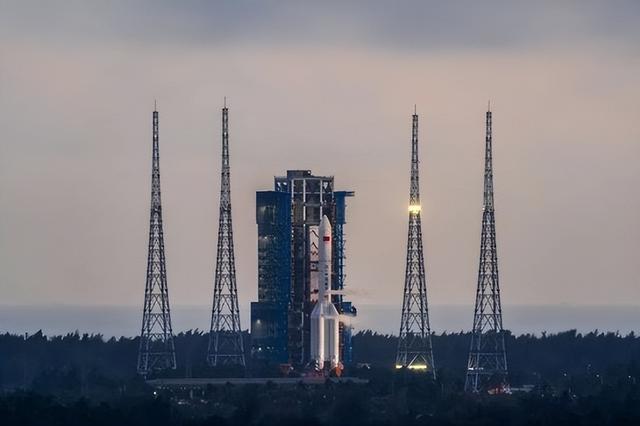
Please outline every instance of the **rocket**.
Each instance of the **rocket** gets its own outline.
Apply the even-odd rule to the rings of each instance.
[[[319,369],[323,369],[326,363],[330,363],[330,369],[336,368],[339,364],[339,314],[331,300],[332,245],[332,227],[327,216],[323,215],[319,228],[319,260],[318,264],[319,280],[319,288],[318,299],[310,317],[311,335],[311,359]]]

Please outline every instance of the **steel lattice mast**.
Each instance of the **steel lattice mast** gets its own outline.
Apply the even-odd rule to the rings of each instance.
[[[406,267],[403,302],[398,348],[396,362],[396,368],[405,368],[429,371],[435,379],[435,374],[429,320],[421,225],[421,210],[419,190],[418,128],[418,115],[414,112],[412,119],[412,146],[409,215]]]
[[[228,109],[225,104],[222,110],[222,159],[218,238],[212,313],[207,360],[211,366],[234,364],[245,366],[244,348],[240,320],[237,291],[232,224],[232,216],[230,192],[229,138],[228,119]]]
[[[484,200],[482,224],[480,258],[473,328],[465,386],[465,390],[469,392],[478,392],[486,390],[492,390],[498,392],[508,390],[507,377],[507,366],[500,296],[495,224],[492,158],[492,115],[490,108],[486,113],[485,159],[484,184]]]
[[[151,194],[150,225],[144,307],[137,368],[138,373],[146,376],[154,370],[175,369],[176,363],[174,343],[171,322],[166,270],[160,186],[159,155],[159,119],[157,110],[153,111],[152,189]]]

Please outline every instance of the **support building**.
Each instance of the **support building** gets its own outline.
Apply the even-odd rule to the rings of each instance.
[[[346,222],[346,198],[355,195],[350,191],[334,191],[334,177],[316,176],[308,170],[288,170],[286,176],[275,177],[274,191],[257,191],[256,196],[256,219],[258,230],[258,301],[251,304],[251,320],[252,354],[254,358],[273,363],[290,363],[297,366],[304,366],[310,362],[310,315],[317,300],[319,279],[318,272],[318,229],[323,215],[327,216],[332,225],[332,301],[340,315],[340,359],[347,363],[351,361],[351,330],[350,317],[356,316],[356,310],[351,303],[345,300],[342,292],[345,282],[345,239],[343,229]]]

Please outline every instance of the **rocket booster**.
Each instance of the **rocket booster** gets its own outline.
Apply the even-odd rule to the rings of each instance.
[[[319,228],[319,251],[318,256],[319,287],[318,300],[311,314],[311,357],[318,368],[323,369],[326,362],[330,363],[330,368],[335,368],[339,363],[339,315],[331,300],[332,245],[332,228],[327,216],[323,215]]]

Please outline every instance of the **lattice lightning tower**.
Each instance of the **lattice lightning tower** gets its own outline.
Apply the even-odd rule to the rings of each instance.
[[[155,370],[176,369],[176,363],[174,343],[171,323],[166,271],[160,185],[159,156],[159,119],[157,110],[153,111],[153,118],[152,183],[148,256],[143,317],[137,368],[137,372],[145,376]]]
[[[419,190],[418,128],[418,115],[414,112],[412,119],[412,148],[410,189],[409,216],[406,267],[403,302],[396,367],[429,371],[435,379],[435,371],[433,357],[429,320],[421,225],[421,210]]]
[[[507,378],[507,366],[500,296],[494,209],[493,178],[492,163],[492,113],[488,109],[486,117],[485,158],[484,185],[484,199],[478,280],[473,328],[465,386],[465,390],[469,392],[478,392],[482,391],[503,392],[508,389]]]
[[[232,224],[232,217],[230,191],[229,138],[228,123],[228,109],[225,105],[222,111],[222,158],[218,240],[212,313],[207,360],[211,366],[235,364],[245,366],[244,348],[240,320],[237,291]]]

